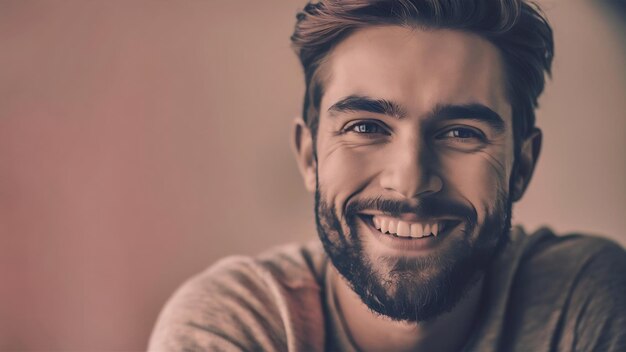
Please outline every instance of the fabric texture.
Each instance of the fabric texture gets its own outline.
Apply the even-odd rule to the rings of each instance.
[[[525,235],[521,228],[515,227],[511,233],[511,239],[495,259],[487,276],[476,323],[463,351],[626,351],[626,252],[615,243],[598,237],[578,235],[556,236],[548,229],[542,229],[531,235]],[[255,258],[238,256],[223,259],[185,283],[171,298],[161,313],[149,342],[150,351],[355,351],[335,307],[331,281],[326,279],[330,262],[318,240],[301,245],[287,245],[267,252]]]

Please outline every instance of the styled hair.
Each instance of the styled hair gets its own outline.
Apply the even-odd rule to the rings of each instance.
[[[323,0],[314,3],[310,2],[298,13],[294,32],[291,38],[292,46],[299,58],[304,70],[306,87],[302,114],[305,122],[316,139],[320,105],[324,92],[323,77],[323,63],[333,48],[349,35],[362,28],[380,25],[396,25],[421,28],[452,29],[474,33],[486,39],[498,48],[503,59],[506,81],[506,95],[512,107],[513,129],[516,156],[519,152],[520,139],[530,135],[535,125],[535,109],[538,105],[537,100],[545,85],[544,72],[550,76],[554,48],[552,30],[537,5],[519,0]]]

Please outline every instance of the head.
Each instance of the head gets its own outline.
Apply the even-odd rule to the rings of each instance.
[[[549,73],[553,52],[552,31],[536,7],[519,1],[352,0],[344,1],[323,1],[307,5],[298,17],[292,43],[304,67],[306,90],[302,117],[293,128],[296,157],[307,188],[315,194],[317,231],[333,264],[371,310],[398,320],[425,321],[450,310],[484,275],[494,254],[507,239],[513,203],[521,198],[531,178],[541,145],[541,133],[535,126],[534,110],[544,86],[544,73]]]

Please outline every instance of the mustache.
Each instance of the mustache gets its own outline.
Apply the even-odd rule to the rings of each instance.
[[[375,210],[389,215],[394,217],[398,217],[402,214],[413,214],[420,218],[443,217],[454,217],[463,219],[471,224],[476,223],[477,219],[477,214],[474,208],[452,199],[440,197],[427,197],[420,199],[418,203],[413,203],[399,200],[389,199],[385,199],[380,196],[375,198],[370,198],[355,200],[349,203],[346,208],[346,217],[351,218],[355,216],[359,213],[368,210]]]

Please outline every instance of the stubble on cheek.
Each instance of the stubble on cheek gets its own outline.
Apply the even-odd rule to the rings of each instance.
[[[318,188],[323,197],[324,202],[328,205],[332,204],[335,214],[342,222],[346,222],[345,213],[348,202],[352,200],[356,195],[361,193],[368,185],[372,183],[377,171],[373,170],[372,156],[365,151],[354,151],[341,146],[341,143],[336,143],[330,146],[330,151],[325,153],[323,157],[319,158],[317,164],[316,173]],[[320,189],[322,184],[324,190]],[[349,230],[344,227],[344,231]]]
[[[485,149],[475,153],[469,154],[451,153],[442,157],[441,170],[442,174],[446,176],[446,188],[449,193],[473,207],[478,215],[477,222],[482,225],[488,215],[497,212],[497,203],[499,199],[508,197],[508,173],[504,161],[505,157],[503,153],[489,149]]]

